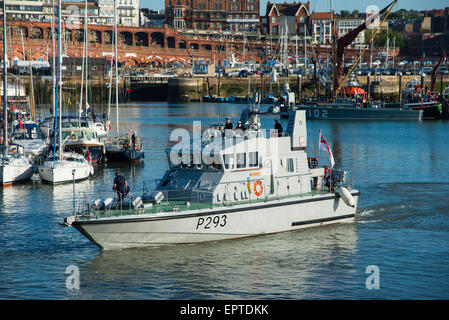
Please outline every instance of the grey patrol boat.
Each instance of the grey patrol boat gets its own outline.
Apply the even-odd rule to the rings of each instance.
[[[74,201],[74,215],[64,218],[64,225],[74,227],[103,250],[195,243],[247,237],[282,232],[355,220],[359,193],[353,186],[353,177],[349,172],[334,170],[329,174],[325,167],[319,167],[306,156],[307,140],[306,116],[304,111],[291,111],[286,132],[281,136],[274,130],[262,130],[257,113],[247,111],[242,114],[247,131],[207,128],[197,144],[194,140],[178,142],[167,150],[169,168],[158,182],[154,191],[146,190],[138,197],[129,196],[120,202],[115,198]]]

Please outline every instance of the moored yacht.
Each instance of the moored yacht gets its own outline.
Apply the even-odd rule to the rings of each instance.
[[[132,142],[132,138],[128,135],[121,136],[109,137],[105,145],[106,153],[107,160],[111,162],[130,162],[139,161],[144,158],[144,154],[143,145],[140,143],[135,142],[135,143]]]
[[[104,158],[105,150],[104,146],[104,142],[99,139],[97,135],[97,131],[93,129],[84,127],[73,127],[69,128],[62,128],[62,144],[65,151],[74,152],[80,154],[84,156],[88,162],[101,162]]]
[[[60,158],[57,153],[56,159],[52,154],[43,163],[38,166],[38,173],[43,181],[54,184],[67,182],[78,181],[86,179],[94,173],[94,170],[92,166],[84,157],[84,156],[76,153],[68,152],[64,152]]]
[[[31,121],[14,125],[14,130],[12,136],[12,142],[16,144],[21,145],[24,149],[25,155],[30,155],[34,158],[43,155],[47,153],[49,145],[43,136],[39,125]]]
[[[32,163],[29,158],[24,155],[23,147],[18,145],[12,144],[7,145],[7,150],[2,151],[0,155],[0,181],[3,186],[9,185],[20,182],[25,181],[31,178],[34,173],[34,167]],[[2,146],[3,150],[5,146]]]
[[[79,201],[74,215],[64,219],[65,226],[73,226],[102,250],[193,243],[239,238],[287,231],[336,223],[355,221],[359,192],[352,188],[353,181],[349,172],[338,170],[329,171],[310,162],[306,152],[307,142],[306,116],[304,111],[291,111],[288,126],[282,137],[272,130],[261,130],[257,113],[245,112],[247,130],[240,132],[230,130],[209,132],[199,141],[180,141],[166,150],[170,166],[153,191],[147,190],[137,197],[128,195],[121,201],[113,197],[91,201]]]

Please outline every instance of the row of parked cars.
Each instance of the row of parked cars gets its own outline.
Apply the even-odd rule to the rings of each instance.
[[[373,69],[365,68],[360,68],[355,72],[359,75],[368,75],[369,72],[372,75],[399,75],[400,72],[403,75],[419,75],[423,73],[429,76],[433,71],[433,67],[423,67],[421,68],[377,68]],[[438,72],[445,75],[449,74],[449,66],[440,66]]]

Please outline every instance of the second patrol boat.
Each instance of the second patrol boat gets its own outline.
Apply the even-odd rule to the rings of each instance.
[[[191,141],[177,143],[167,150],[170,168],[159,181],[154,191],[146,191],[139,197],[130,197],[120,202],[115,198],[91,201],[78,201],[75,215],[65,218],[65,226],[73,226],[101,249],[111,249],[193,243],[238,238],[280,232],[355,220],[359,192],[352,188],[353,180],[348,172],[334,170],[326,182],[324,168],[316,167],[306,154],[307,140],[306,116],[304,111],[291,111],[286,132],[281,136],[273,130],[261,131],[257,113],[246,112],[246,131],[230,130],[226,132],[215,129],[206,130],[199,144]]]

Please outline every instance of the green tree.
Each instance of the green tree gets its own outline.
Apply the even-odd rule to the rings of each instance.
[[[348,17],[349,17],[351,13],[349,12],[351,11],[346,10],[342,10],[341,9],[340,14],[343,18]]]
[[[389,39],[389,44],[391,48],[395,42],[395,46],[401,48],[401,49],[405,47],[404,38],[399,33],[392,30],[388,30],[388,38],[387,35],[387,31],[385,30],[380,30],[376,35],[374,39],[374,45],[377,47],[382,47],[386,46],[387,38]],[[365,38],[367,42],[371,39],[372,34],[372,30],[366,30],[365,34]]]

